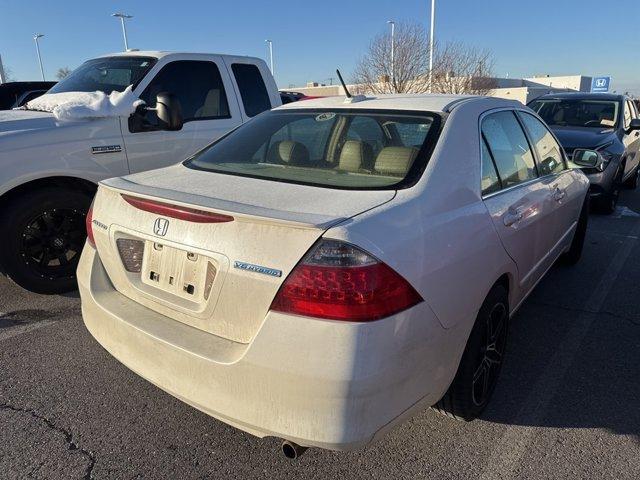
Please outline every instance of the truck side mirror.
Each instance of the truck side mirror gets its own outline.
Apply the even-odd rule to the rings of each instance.
[[[165,130],[175,131],[181,130],[183,126],[183,119],[181,106],[179,101],[175,95],[167,92],[159,92],[156,98],[156,113],[160,123],[160,127]]]

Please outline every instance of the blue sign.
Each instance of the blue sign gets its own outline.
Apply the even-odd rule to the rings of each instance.
[[[591,92],[596,93],[608,93],[610,88],[611,80],[611,76],[606,76],[604,77],[595,77],[592,79]]]

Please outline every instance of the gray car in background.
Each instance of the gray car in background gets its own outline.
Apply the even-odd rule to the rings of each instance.
[[[640,157],[640,118],[635,104],[629,97],[621,95],[594,93],[562,93],[542,96],[529,103],[530,107],[540,115],[551,128],[563,146],[570,159],[576,149],[597,150],[602,158],[597,167],[583,169],[590,181],[590,194],[596,206],[604,213],[612,213],[615,209],[621,187],[637,188]]]

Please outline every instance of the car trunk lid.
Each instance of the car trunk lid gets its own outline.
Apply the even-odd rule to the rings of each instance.
[[[329,189],[195,171],[180,166],[140,175],[104,181],[94,203],[93,226],[96,247],[114,286],[120,293],[170,318],[234,341],[248,343],[256,334],[281,284],[305,253],[330,226],[391,200],[395,191],[352,191]],[[143,200],[149,205],[159,204],[214,217],[212,222],[189,221],[164,209],[157,213],[135,201]],[[132,255],[131,244],[143,254],[138,271],[128,272],[124,258]]]

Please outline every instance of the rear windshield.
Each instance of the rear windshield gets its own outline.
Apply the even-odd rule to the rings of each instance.
[[[380,189],[399,188],[411,182],[420,175],[438,136],[440,117],[434,114],[400,114],[393,112],[305,110],[267,111],[200,152],[184,163],[189,167],[213,172],[295,183],[347,189]]]
[[[612,128],[616,127],[618,118],[618,102],[606,100],[576,99],[548,99],[533,101],[529,106],[540,115],[547,124],[559,126],[604,128]]]

